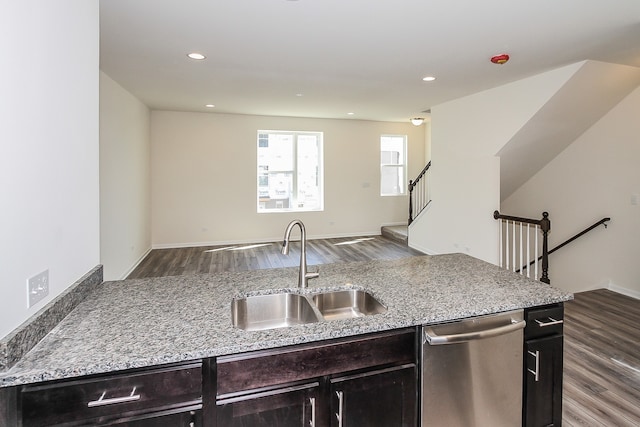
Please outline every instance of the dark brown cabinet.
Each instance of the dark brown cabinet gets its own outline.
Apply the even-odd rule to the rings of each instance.
[[[214,412],[217,427],[328,426],[410,427],[417,424],[417,392],[416,335],[414,327],[401,330],[271,350],[221,357],[216,362],[217,392],[214,411],[209,411],[206,406],[215,402],[204,401],[206,413]]]
[[[24,427],[50,426],[63,425],[68,426],[83,425],[158,426],[166,425],[192,427],[200,424],[202,401],[202,363],[179,364],[149,369],[134,370],[116,374],[92,376],[79,379],[51,382],[20,387],[17,396],[18,423]]]
[[[375,333],[183,363],[54,381],[0,389],[0,423],[19,427],[101,425],[140,427],[153,426],[215,427],[304,426],[324,427],[335,426],[415,426],[417,422],[417,348],[416,327]]]
[[[154,413],[144,417],[131,419],[130,420],[124,419],[105,424],[106,425],[121,427],[196,427],[202,425],[202,415],[200,410],[195,411],[181,412],[164,415],[161,413]]]
[[[290,427],[311,426],[319,425],[317,419],[320,391],[318,382],[290,386],[246,395],[217,402],[217,422],[218,426],[233,427],[274,426]]]
[[[525,329],[523,397],[523,425],[527,427],[537,427],[560,426],[562,421],[562,386],[563,364],[563,304],[530,309],[525,312],[527,325]]]
[[[415,364],[409,364],[401,366],[346,376],[342,376],[331,379],[331,426],[340,427],[345,426],[366,426],[407,427],[416,425],[416,397]]]

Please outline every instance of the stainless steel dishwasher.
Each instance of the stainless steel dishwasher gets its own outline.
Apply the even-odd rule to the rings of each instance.
[[[522,425],[523,333],[525,323],[522,309],[505,313],[483,316],[460,321],[423,327],[421,387],[422,387],[421,422],[422,427],[442,426],[451,427],[461,426],[468,427],[513,427]]]

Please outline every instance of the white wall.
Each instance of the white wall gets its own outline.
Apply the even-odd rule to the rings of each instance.
[[[409,245],[430,254],[463,252],[492,263],[498,263],[497,223],[492,217],[492,212],[500,207],[500,171],[499,158],[495,155],[510,139],[571,76],[580,67],[578,63],[432,107],[431,122],[431,206],[412,225],[409,234]]]
[[[552,226],[550,237],[550,247],[557,245],[604,217],[612,217],[607,230],[601,226],[550,256],[550,282],[566,291],[575,292],[604,287],[608,287],[640,298],[640,271],[638,267],[638,255],[640,251],[640,206],[632,204],[632,197],[640,198],[640,87],[622,101],[512,195],[502,203],[502,210],[511,215],[537,217],[542,210],[549,210]]]
[[[424,123],[425,129],[425,156],[423,164],[426,166],[426,165],[431,159],[431,122],[430,120]],[[414,176],[410,177],[409,178],[409,179],[413,179],[416,177]]]
[[[151,111],[152,170],[152,238],[154,247],[164,247],[280,240],[288,222],[296,217],[304,220],[309,237],[345,236],[380,233],[381,225],[406,223],[408,216],[408,197],[381,197],[379,191],[380,134],[408,134],[410,176],[417,174],[423,166],[425,141],[424,126],[416,127],[408,123],[400,123],[219,114]],[[324,212],[284,213],[256,213],[257,133],[259,129],[276,130],[324,131],[325,207]]]
[[[99,13],[97,0],[25,0],[3,2],[0,17],[0,117],[0,193],[2,206],[0,215],[0,338],[5,336],[52,299],[99,263],[98,105],[99,97],[98,69],[99,65]],[[27,279],[47,269],[50,275],[50,293],[45,300],[27,310]]]
[[[130,271],[151,250],[150,171],[150,112],[147,107],[108,76],[101,72],[100,77],[100,258],[104,268],[104,280],[116,280],[124,278]]]

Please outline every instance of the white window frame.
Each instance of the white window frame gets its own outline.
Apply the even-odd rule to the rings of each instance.
[[[406,196],[408,191],[407,164],[407,157],[408,139],[407,135],[399,135],[383,134],[380,138],[380,195],[384,197],[391,196]],[[397,163],[385,162],[384,153],[388,150],[383,150],[385,142],[385,138],[401,138],[403,145],[403,154]],[[390,169],[397,169],[402,167],[402,176],[400,180],[401,191],[389,193],[383,191],[383,178]]]
[[[262,213],[297,212],[315,212],[324,210],[324,185],[323,132],[313,131],[294,131],[272,130],[258,130],[257,135],[257,166],[256,170],[257,212]],[[261,191],[264,192],[264,185],[259,185],[265,183],[264,177],[265,171],[261,169],[260,159],[261,135],[272,134],[291,135],[293,139],[293,144],[291,156],[292,170],[280,171],[268,171],[268,173],[290,173],[292,182],[290,206],[278,208],[262,208]],[[298,137],[302,135],[313,135],[317,137],[318,149],[317,159],[318,161],[317,170],[318,206],[313,208],[300,207],[297,199],[298,193],[299,178],[298,151]],[[269,187],[269,179],[266,179],[267,187]]]

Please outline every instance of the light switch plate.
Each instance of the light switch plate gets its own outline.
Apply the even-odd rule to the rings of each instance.
[[[36,275],[27,280],[28,302],[28,309],[34,305],[43,299],[48,295],[49,291],[49,271],[48,269]]]

